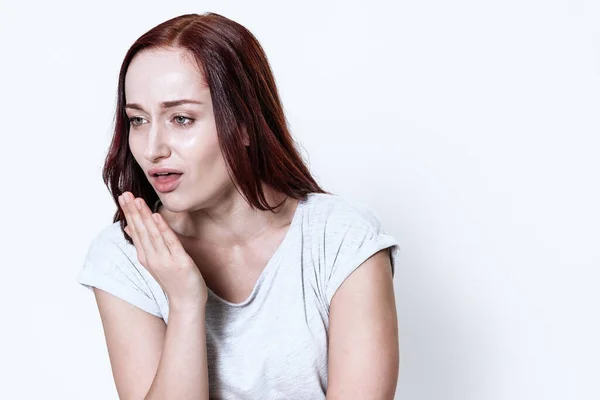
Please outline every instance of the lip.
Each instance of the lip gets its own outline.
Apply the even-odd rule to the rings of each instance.
[[[148,171],[148,175],[153,178],[155,174],[160,173],[168,173],[166,172],[182,174],[183,172],[175,168],[164,166],[166,167],[159,167],[153,168]]]
[[[150,177],[152,183],[156,190],[162,193],[167,193],[175,190],[179,185],[181,181],[182,175],[173,175],[166,178],[161,178],[159,181],[159,178],[155,176]]]

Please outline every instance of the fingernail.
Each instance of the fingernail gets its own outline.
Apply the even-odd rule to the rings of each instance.
[[[136,199],[134,202],[137,209],[140,210],[141,210],[142,206],[141,205],[141,201],[140,199]]]

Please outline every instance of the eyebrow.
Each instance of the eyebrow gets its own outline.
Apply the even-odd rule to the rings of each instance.
[[[202,102],[194,100],[188,99],[181,99],[183,100],[166,101],[161,103],[161,108],[165,109],[174,107],[179,105],[186,104],[203,104]],[[129,103],[127,104],[126,104],[125,108],[138,109],[136,110],[144,111],[144,109],[139,104],[135,103]]]

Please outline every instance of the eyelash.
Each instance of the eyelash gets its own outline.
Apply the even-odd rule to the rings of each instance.
[[[178,124],[180,126],[185,127],[189,127],[194,124],[195,120],[195,119],[181,115],[177,115],[173,117],[174,119],[179,118],[183,118],[189,121],[188,123]],[[139,127],[141,125],[136,125],[132,122],[135,120],[143,118],[141,117],[130,117],[128,119],[130,126],[134,128],[134,129]]]

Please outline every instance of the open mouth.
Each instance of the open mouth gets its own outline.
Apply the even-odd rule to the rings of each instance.
[[[159,174],[152,176],[152,180],[155,187],[157,191],[162,192],[169,192],[175,189],[179,184],[181,179],[182,173],[167,173],[165,174]]]

